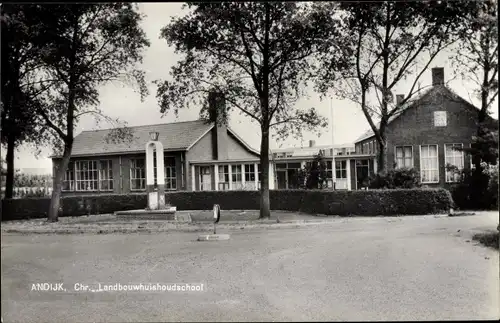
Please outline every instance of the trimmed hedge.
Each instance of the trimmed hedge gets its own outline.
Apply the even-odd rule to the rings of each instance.
[[[410,215],[444,213],[448,213],[453,204],[450,192],[444,189],[393,189],[389,190],[330,191],[320,190],[270,190],[270,204],[272,210],[298,211],[307,213],[333,215],[356,215],[363,216],[386,215]],[[219,204],[222,209],[259,209],[259,199],[260,193],[255,191],[237,191],[211,192],[176,192],[167,194],[167,202],[177,207],[178,210],[211,209],[214,204]]]
[[[344,216],[351,215],[366,216],[389,215],[419,215],[441,213],[447,213],[454,204],[450,192],[444,189],[392,189],[390,190],[330,191],[320,190],[270,190],[270,205],[272,210],[298,211],[315,214],[338,215]],[[219,204],[222,210],[260,209],[260,191],[198,191],[196,192],[170,192],[166,194],[166,202],[177,207],[177,210],[211,210],[214,204]],[[59,216],[78,216],[90,214],[102,214],[125,210],[144,209],[147,204],[146,194],[108,195],[67,196],[62,198],[62,209]],[[30,198],[26,199],[11,199],[2,201],[2,221],[35,218],[46,218],[50,202],[49,198]]]
[[[147,204],[147,198],[145,194],[132,194],[128,195],[102,194],[101,195],[67,196],[61,198],[59,217],[74,216],[79,216],[93,214],[101,214],[112,213],[116,211],[120,211],[138,209],[144,209]],[[47,214],[50,206],[50,198],[44,198],[6,199],[2,200],[2,221],[41,218],[47,218]]]

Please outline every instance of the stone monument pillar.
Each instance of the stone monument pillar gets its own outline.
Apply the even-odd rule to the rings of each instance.
[[[165,209],[165,186],[164,163],[164,156],[163,145],[158,140],[158,132],[150,134],[152,140],[146,144],[146,184],[148,199],[148,209],[153,210]],[[157,189],[155,188],[154,181],[154,153],[156,150]]]

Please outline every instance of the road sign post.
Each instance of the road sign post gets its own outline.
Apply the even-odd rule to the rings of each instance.
[[[218,223],[220,219],[220,206],[218,204],[214,204],[213,208],[214,224],[214,234],[216,234],[216,223]]]

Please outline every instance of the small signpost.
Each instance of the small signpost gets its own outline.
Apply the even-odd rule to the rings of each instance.
[[[219,222],[220,218],[220,206],[218,204],[214,204],[213,208],[214,224],[214,234],[216,234],[216,224]]]
[[[229,240],[230,237],[229,234],[216,234],[216,225],[220,220],[220,207],[218,204],[214,204],[213,209],[214,226],[214,230],[213,234],[205,235],[207,234],[198,236],[198,241],[216,241]]]

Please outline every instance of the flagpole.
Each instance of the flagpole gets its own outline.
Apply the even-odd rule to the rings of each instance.
[[[335,190],[336,186],[336,171],[335,154],[335,150],[334,131],[334,118],[333,101],[331,96],[330,99],[330,103],[331,117],[331,121],[332,141],[332,190]]]

